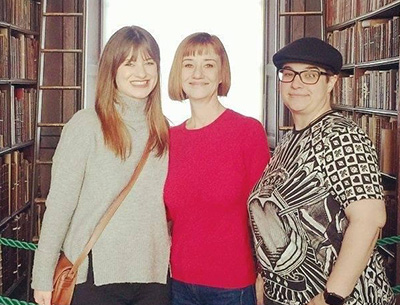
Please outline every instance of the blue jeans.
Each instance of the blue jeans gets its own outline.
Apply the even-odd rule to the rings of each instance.
[[[171,284],[172,305],[256,305],[256,298],[254,285],[243,288],[235,289],[230,289],[216,288],[207,286],[188,284],[172,279]]]

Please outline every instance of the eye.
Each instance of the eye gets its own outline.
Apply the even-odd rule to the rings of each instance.
[[[319,72],[317,71],[304,71],[303,75],[308,79],[314,79],[318,78],[319,74]]]
[[[193,66],[193,64],[189,63],[184,63],[183,66],[185,68],[192,68]]]
[[[130,60],[126,62],[125,61],[125,66],[134,66],[135,64],[135,62],[131,60]]]
[[[214,64],[209,63],[204,66],[207,68],[213,68],[214,66]]]
[[[154,65],[156,64],[154,60],[153,59],[149,59],[147,60],[146,60],[145,64],[147,65],[151,65],[149,66]]]
[[[290,77],[294,75],[294,72],[290,70],[283,70],[282,72],[283,76],[288,77]]]

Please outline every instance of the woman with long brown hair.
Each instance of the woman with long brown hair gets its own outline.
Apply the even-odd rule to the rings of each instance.
[[[168,293],[166,285],[170,245],[162,193],[167,171],[168,155],[168,124],[161,111],[160,92],[160,59],[159,48],[153,37],[145,30],[136,26],[122,27],[110,39],[106,45],[100,60],[97,84],[95,109],[84,109],[75,114],[64,128],[53,159],[52,178],[38,248],[35,254],[32,285],[36,303],[43,305],[51,305],[52,277],[61,248],[70,261],[74,262],[82,251],[99,220],[112,202],[129,180],[149,140],[151,144],[151,153],[136,183],[106,227],[88,257],[79,268],[72,305],[89,304],[145,304],[160,305],[168,303]]]

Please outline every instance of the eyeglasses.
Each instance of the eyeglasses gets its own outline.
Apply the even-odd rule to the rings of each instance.
[[[278,70],[278,77],[281,82],[285,83],[289,83],[293,81],[297,74],[298,75],[299,75],[300,80],[305,84],[312,85],[312,84],[316,84],[319,80],[321,75],[326,75],[331,76],[332,74],[325,72],[324,72],[317,70],[306,70],[298,72],[290,69],[282,69]]]

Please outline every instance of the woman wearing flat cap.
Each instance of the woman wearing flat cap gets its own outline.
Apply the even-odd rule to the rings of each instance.
[[[381,257],[374,246],[386,219],[381,182],[376,153],[368,136],[352,121],[331,110],[330,95],[342,66],[342,57],[338,50],[318,38],[302,38],[291,43],[273,55],[273,61],[278,70],[282,100],[291,113],[294,121],[294,129],[287,133],[275,150],[273,157],[253,191],[248,201],[249,212],[256,252],[264,283],[265,304],[316,305],[366,304],[375,305],[394,304],[395,300],[386,275]]]

